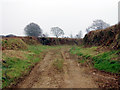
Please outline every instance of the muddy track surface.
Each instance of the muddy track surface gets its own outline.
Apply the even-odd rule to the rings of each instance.
[[[17,85],[17,88],[96,88],[98,87],[96,83],[94,81],[91,75],[86,73],[87,69],[85,68],[79,67],[79,66],[75,59],[71,58],[71,57],[68,51],[69,51],[69,47],[68,49],[64,48],[60,49],[54,50],[50,50],[49,52],[47,52],[43,60],[38,63],[32,70],[30,74],[21,82]],[[64,61],[62,71],[58,71],[54,66],[54,64],[53,64],[56,59],[63,59]]]

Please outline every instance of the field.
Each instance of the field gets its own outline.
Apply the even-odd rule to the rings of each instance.
[[[114,32],[113,37],[109,38],[106,42],[104,38],[96,41],[96,36],[101,36],[101,31],[97,31],[92,31],[85,36],[83,40],[82,39],[56,38],[46,38],[24,37],[15,37],[3,38],[2,41],[2,88],[56,88],[119,88],[120,63],[120,58],[119,39],[119,34],[118,34]],[[111,30],[110,29],[114,30],[117,26],[111,26],[113,27],[103,30],[102,31],[103,32],[107,33]],[[106,44],[102,43],[102,41],[103,42],[107,43]],[[90,36],[90,38],[86,37]],[[111,44],[110,40],[112,40]],[[99,45],[101,43],[103,44]]]

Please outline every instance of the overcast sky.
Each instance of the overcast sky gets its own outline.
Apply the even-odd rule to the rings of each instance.
[[[75,35],[81,30],[82,30],[85,35],[85,29],[92,24],[92,21],[97,19],[101,19],[106,22],[112,25],[116,24],[118,21],[118,1],[120,0],[1,0],[0,3],[0,27],[2,31],[0,33],[5,35],[7,34],[24,35],[24,30],[25,26],[32,22],[36,23],[42,28],[44,33],[50,33],[50,28],[53,27],[59,27],[64,30],[65,34],[68,35],[72,34]]]

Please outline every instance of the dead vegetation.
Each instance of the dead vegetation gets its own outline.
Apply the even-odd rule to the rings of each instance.
[[[64,38],[38,38],[39,42],[43,44],[44,45],[78,45],[82,44],[82,39],[78,39]]]
[[[40,44],[47,45],[78,45],[82,44],[82,39],[77,39],[63,38],[46,38],[42,37],[44,38],[40,37],[42,38],[30,37],[4,37],[2,40],[2,50],[15,50],[24,49],[22,50],[27,49],[27,45],[42,45]]]
[[[27,44],[19,38],[3,38],[2,41],[2,50],[12,50],[23,49],[27,49]]]
[[[86,46],[90,46],[94,45],[99,46],[106,46],[110,48],[111,49],[120,49],[120,24],[116,25],[115,25],[111,27],[107,28],[103,30],[100,30],[92,31],[85,35],[84,39],[83,40],[83,41],[85,45]]]

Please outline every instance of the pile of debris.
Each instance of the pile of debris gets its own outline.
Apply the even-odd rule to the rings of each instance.
[[[90,31],[88,34],[86,34],[83,40],[83,42],[85,46],[94,46],[92,45],[99,46],[107,46],[112,49],[120,49],[120,22],[119,24],[112,26],[103,30]]]

